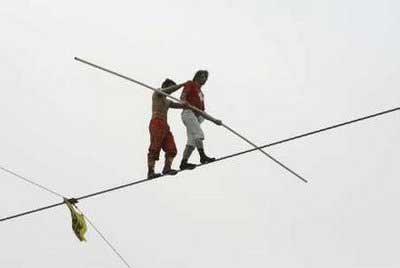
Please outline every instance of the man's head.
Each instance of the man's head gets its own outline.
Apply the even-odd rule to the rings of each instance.
[[[208,71],[206,70],[200,70],[196,72],[194,77],[193,80],[195,82],[201,85],[204,85],[206,82],[208,78]]]
[[[176,83],[172,80],[168,78],[162,83],[162,88],[165,88],[170,87],[176,85]]]

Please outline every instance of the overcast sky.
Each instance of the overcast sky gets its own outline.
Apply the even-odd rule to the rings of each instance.
[[[167,77],[182,82],[191,79],[197,69],[209,69],[210,76],[204,90],[208,111],[258,144],[264,144],[351,119],[399,106],[400,94],[400,2],[393,0],[329,0],[167,1],[105,1],[3,0],[0,9],[0,84],[0,165],[32,179],[66,196],[79,196],[143,178],[146,174],[146,156],[149,143],[148,125],[151,114],[151,91],[73,60],[75,55],[157,87]],[[400,116],[399,112],[270,148],[270,153],[310,181],[306,185],[262,155],[256,152],[184,173],[82,201],[79,206],[121,253],[133,267],[197,268],[202,267],[277,267],[376,268],[399,267],[398,242],[400,238],[399,194]],[[0,223],[0,268],[54,267],[63,268],[104,268],[125,266],[90,227],[86,243],[80,243],[72,233],[70,216],[66,206]],[[0,218],[60,201],[60,199],[1,171]],[[245,143],[222,128],[206,122],[204,128],[208,155],[219,157],[249,148]],[[179,151],[174,167],[178,167],[185,142],[185,130],[178,110],[170,110],[169,120]],[[199,162],[195,152],[191,160]]]

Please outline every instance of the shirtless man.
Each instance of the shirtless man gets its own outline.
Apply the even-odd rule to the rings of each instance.
[[[171,168],[173,160],[177,153],[177,151],[174,139],[167,122],[167,114],[169,108],[182,109],[187,106],[168,100],[164,95],[154,92],[152,99],[152,118],[149,125],[150,137],[150,145],[148,151],[148,179],[159,177],[161,174],[154,172],[155,163],[159,158],[161,148],[165,153],[165,164],[162,173],[162,175],[173,175],[177,174],[177,171]],[[172,94],[186,84],[185,83],[178,85],[173,81],[167,78],[162,84],[162,91],[168,94]]]

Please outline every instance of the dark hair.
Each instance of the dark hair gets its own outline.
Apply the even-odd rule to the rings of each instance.
[[[206,70],[198,70],[195,74],[193,80],[197,80],[198,79],[200,75],[205,74],[208,79],[208,71]]]
[[[168,78],[162,83],[162,88],[165,88],[170,87],[176,85],[176,83],[172,80]]]

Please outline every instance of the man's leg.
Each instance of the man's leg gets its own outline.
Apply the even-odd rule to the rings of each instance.
[[[147,176],[149,179],[154,178],[161,176],[161,174],[157,173],[156,174],[154,170],[155,168],[155,162],[159,159],[159,155],[162,147],[162,143],[165,135],[164,134],[165,130],[163,125],[161,121],[153,119],[150,123],[149,129],[150,131],[150,144],[148,152],[148,174]]]
[[[186,128],[187,136],[187,143],[185,148],[183,154],[182,160],[180,165],[180,169],[193,169],[197,166],[188,162],[189,159],[196,146],[195,141],[195,136],[193,135],[193,131],[191,131],[192,127],[191,127],[195,122],[195,117],[192,111],[188,110],[184,110],[182,113],[181,117],[184,124]]]
[[[172,135],[171,131],[169,131],[164,139],[162,147],[165,153],[165,162],[162,174],[167,175],[175,175],[178,173],[177,170],[172,169],[172,163],[177,153],[177,151],[173,135]]]
[[[195,131],[197,131],[195,140],[196,147],[200,156],[200,162],[203,164],[209,163],[214,161],[217,160],[213,157],[209,157],[205,154],[204,149],[203,141],[204,139],[204,134],[202,130],[200,124],[205,120],[201,117],[197,118],[196,117],[198,124],[198,129],[195,128]]]
[[[195,168],[196,166],[197,165],[188,162],[188,160],[193,151],[194,151],[195,147],[190,145],[186,145],[183,155],[180,165],[180,168],[181,170],[190,169],[190,170]]]

